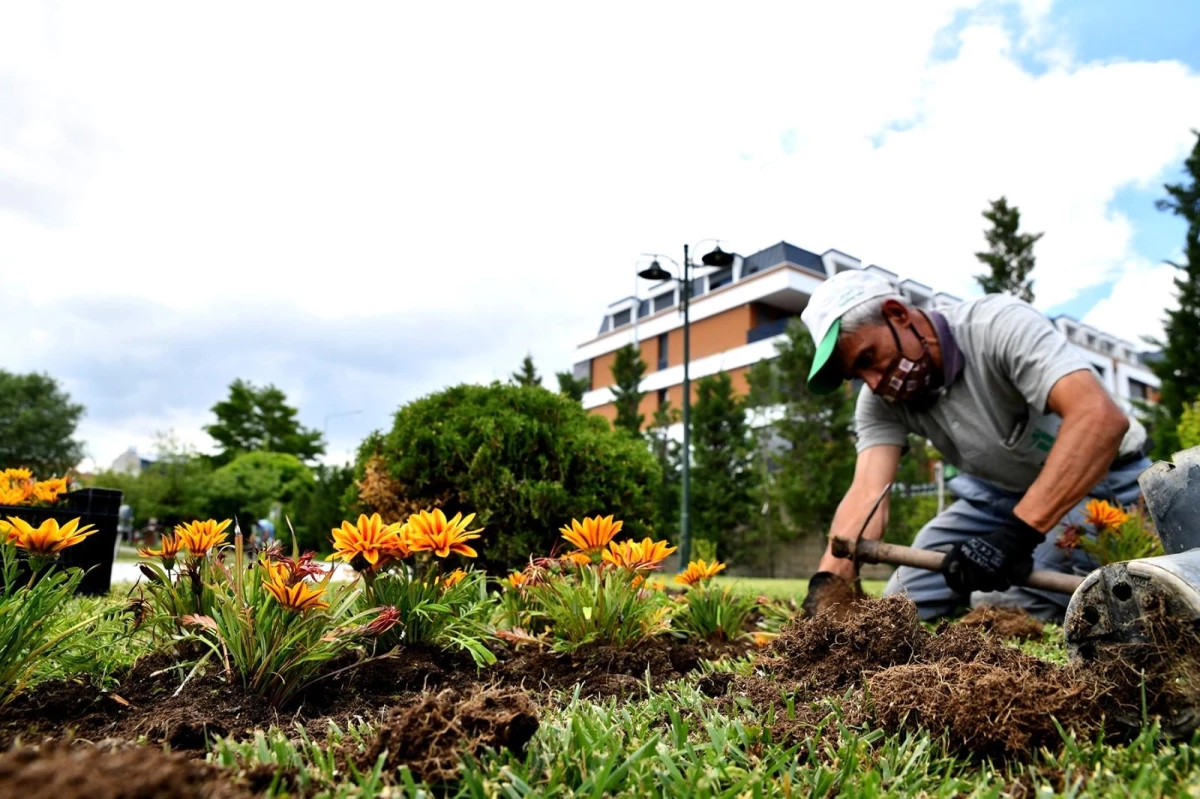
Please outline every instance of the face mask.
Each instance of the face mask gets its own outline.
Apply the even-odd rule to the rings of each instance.
[[[932,359],[927,342],[911,323],[909,329],[913,331],[921,345],[922,352],[915,360],[909,359],[904,352],[897,332],[889,319],[887,323],[896,343],[897,354],[889,366],[876,391],[877,395],[889,402],[908,402],[927,399],[932,394],[934,386],[934,372]]]

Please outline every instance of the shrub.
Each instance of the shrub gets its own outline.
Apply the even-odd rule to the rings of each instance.
[[[397,411],[391,432],[369,438],[360,450],[358,462],[359,491],[355,499],[395,521],[381,504],[389,496],[406,511],[439,506],[448,514],[475,511],[484,530],[482,563],[489,568],[521,567],[531,552],[547,552],[554,543],[554,530],[561,519],[583,517],[608,507],[623,508],[631,533],[650,535],[657,487],[662,473],[644,441],[613,431],[605,419],[588,413],[579,404],[539,387],[521,387],[494,383],[488,386],[459,385],[410,403]],[[391,486],[372,499],[363,492],[368,463],[378,455]]]

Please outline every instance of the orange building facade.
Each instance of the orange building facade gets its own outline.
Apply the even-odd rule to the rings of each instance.
[[[744,395],[748,390],[747,375],[752,364],[772,357],[789,321],[803,311],[813,290],[826,278],[846,269],[867,269],[886,279],[915,307],[929,309],[955,304],[961,300],[912,280],[902,280],[894,273],[875,265],[862,266],[859,260],[833,249],[819,255],[782,241],[747,257],[736,257],[732,266],[723,268],[700,266],[693,270],[690,316],[692,400],[698,379],[723,371],[731,376],[735,390]],[[640,410],[647,425],[662,403],[677,409],[682,405],[683,324],[679,281],[658,282],[636,296],[626,297],[609,305],[596,337],[578,346],[574,374],[589,384],[582,400],[585,408],[612,421],[616,417],[611,390],[616,351],[627,344],[637,345],[647,368],[639,389],[644,392]],[[1054,321],[1088,355],[1111,392],[1129,408],[1132,399],[1151,398],[1159,385],[1131,344],[1061,316]]]

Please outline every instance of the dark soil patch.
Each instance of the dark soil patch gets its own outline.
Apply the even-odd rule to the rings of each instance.
[[[91,799],[242,799],[253,795],[229,772],[178,754],[169,754],[147,747],[123,747],[114,749],[86,746],[49,745],[44,747],[19,747],[0,755],[0,796],[28,799],[71,799],[76,796]]]
[[[790,623],[758,662],[756,676],[709,680],[702,688],[726,702],[749,701],[756,707],[776,707],[775,735],[782,740],[797,740],[813,733],[814,726],[829,716],[832,701],[840,704],[847,723],[867,723],[891,732],[918,727],[937,733],[947,732],[950,746],[968,753],[995,757],[1026,756],[1032,748],[1060,740],[1052,717],[1065,727],[1086,736],[1099,728],[1107,714],[1110,685],[1073,667],[1064,667],[1037,660],[970,625],[944,624],[932,635],[919,623],[914,603],[901,597],[859,601],[848,619],[832,609]]]
[[[451,688],[464,693],[498,686],[540,692],[571,689],[581,683],[586,697],[630,697],[644,694],[647,672],[653,685],[679,677],[697,668],[703,660],[746,651],[747,645],[701,646],[665,640],[627,652],[604,647],[585,647],[567,655],[525,650],[499,650],[497,663],[480,671],[465,653],[410,647],[338,673],[347,663],[333,664],[331,676],[317,683],[289,705],[275,709],[234,683],[228,682],[214,665],[195,677],[175,696],[184,675],[167,655],[150,655],[138,661],[111,692],[102,691],[85,679],[50,681],[19,698],[0,715],[0,751],[19,741],[62,740],[140,739],[178,751],[203,752],[214,736],[242,736],[273,725],[288,729],[300,722],[314,738],[323,739],[331,720],[344,728],[351,721],[382,721],[390,708],[406,708],[420,703],[427,692]]]
[[[450,690],[434,695],[429,695],[413,706],[392,711],[365,752],[359,757],[359,767],[369,770],[385,752],[385,768],[391,772],[403,765],[407,765],[417,778],[435,784],[452,782],[457,778],[461,756],[465,751],[477,757],[487,748],[498,750],[506,747],[520,756],[539,726],[537,710],[528,693],[512,690],[488,690],[464,696]]]
[[[1003,638],[1022,640],[1041,640],[1044,633],[1044,623],[1021,609],[986,606],[976,607],[957,621],[960,626],[975,627]]]

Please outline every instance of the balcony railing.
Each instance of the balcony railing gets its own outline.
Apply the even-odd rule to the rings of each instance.
[[[787,328],[790,318],[782,318],[774,321],[761,324],[747,331],[747,344],[753,343],[765,339],[770,338],[783,333]]]

